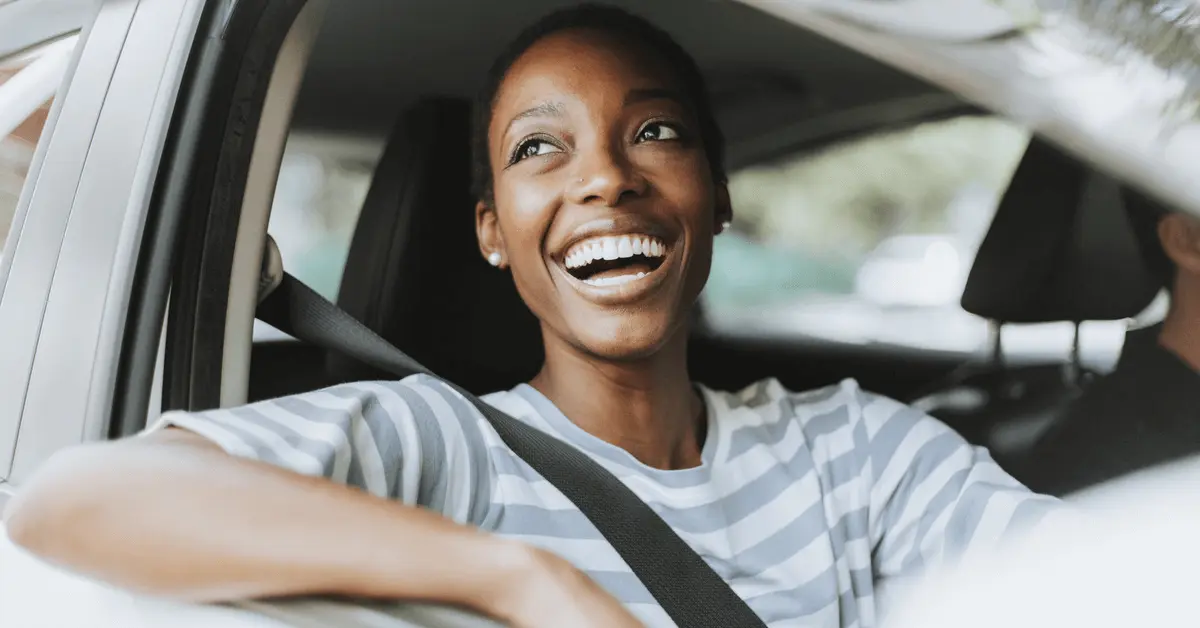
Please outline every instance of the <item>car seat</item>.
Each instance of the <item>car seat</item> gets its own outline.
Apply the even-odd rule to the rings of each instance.
[[[493,268],[482,259],[475,237],[475,201],[470,194],[470,103],[455,98],[431,98],[417,102],[402,115],[387,143],[362,208],[343,273],[337,305],[433,371],[477,394],[507,389],[535,375],[543,360],[540,330],[536,319],[520,299],[509,273]],[[338,354],[329,354],[325,365],[335,382],[390,377]]]
[[[1018,475],[1034,442],[1085,386],[1091,375],[1080,363],[1078,325],[1084,321],[1113,321],[1133,318],[1148,307],[1162,287],[1143,262],[1124,207],[1120,185],[1038,138],[1032,140],[1004,196],[971,269],[961,302],[963,308],[992,322],[994,331],[993,358],[989,364],[970,364],[914,403],[953,425],[971,441],[988,446],[997,461]],[[1007,367],[998,337],[1005,324],[1067,322],[1076,324],[1075,349],[1068,364]],[[954,400],[976,400],[965,405]]]

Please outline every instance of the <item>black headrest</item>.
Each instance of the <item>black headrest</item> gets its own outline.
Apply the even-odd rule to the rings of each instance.
[[[1162,286],[1146,268],[1124,208],[1120,186],[1111,179],[1093,171],[1051,145],[1035,138],[1030,144],[999,207],[970,272],[961,303],[968,312],[1000,322],[1021,323],[1123,319],[1137,315],[1148,306]]]
[[[542,362],[540,328],[519,297],[508,273],[489,266],[481,257],[475,236],[474,201],[470,193],[470,105],[458,99],[428,99],[417,104],[401,116],[377,167],[351,244],[338,298],[341,307],[436,373],[478,394],[508,388],[533,376]],[[330,356],[331,375],[340,380],[388,377],[346,359]]]

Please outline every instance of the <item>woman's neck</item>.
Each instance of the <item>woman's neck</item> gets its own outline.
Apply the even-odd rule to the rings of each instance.
[[[682,330],[660,351],[645,360],[622,362],[602,362],[546,335],[546,363],[531,384],[550,400],[574,423],[591,434],[623,449],[648,466],[663,469],[677,469],[698,466],[704,437],[703,404],[692,385],[687,373],[687,333]]]

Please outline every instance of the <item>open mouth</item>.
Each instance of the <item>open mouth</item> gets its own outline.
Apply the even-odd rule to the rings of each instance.
[[[597,286],[614,286],[638,280],[654,272],[663,264],[668,249],[664,242],[657,237],[637,234],[628,234],[617,236],[604,236],[589,238],[574,245],[567,252],[563,264],[570,275],[587,284]]]

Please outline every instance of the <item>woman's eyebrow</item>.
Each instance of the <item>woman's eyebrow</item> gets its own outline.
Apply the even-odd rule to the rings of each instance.
[[[667,88],[640,88],[630,90],[626,95],[624,101],[626,106],[650,100],[670,100],[681,106],[686,106],[686,100],[681,93],[675,90]]]
[[[515,115],[508,124],[505,130],[506,134],[510,130],[513,125],[522,120],[535,117],[552,117],[561,118],[565,116],[565,108],[563,104],[558,102],[544,102],[538,104]]]

